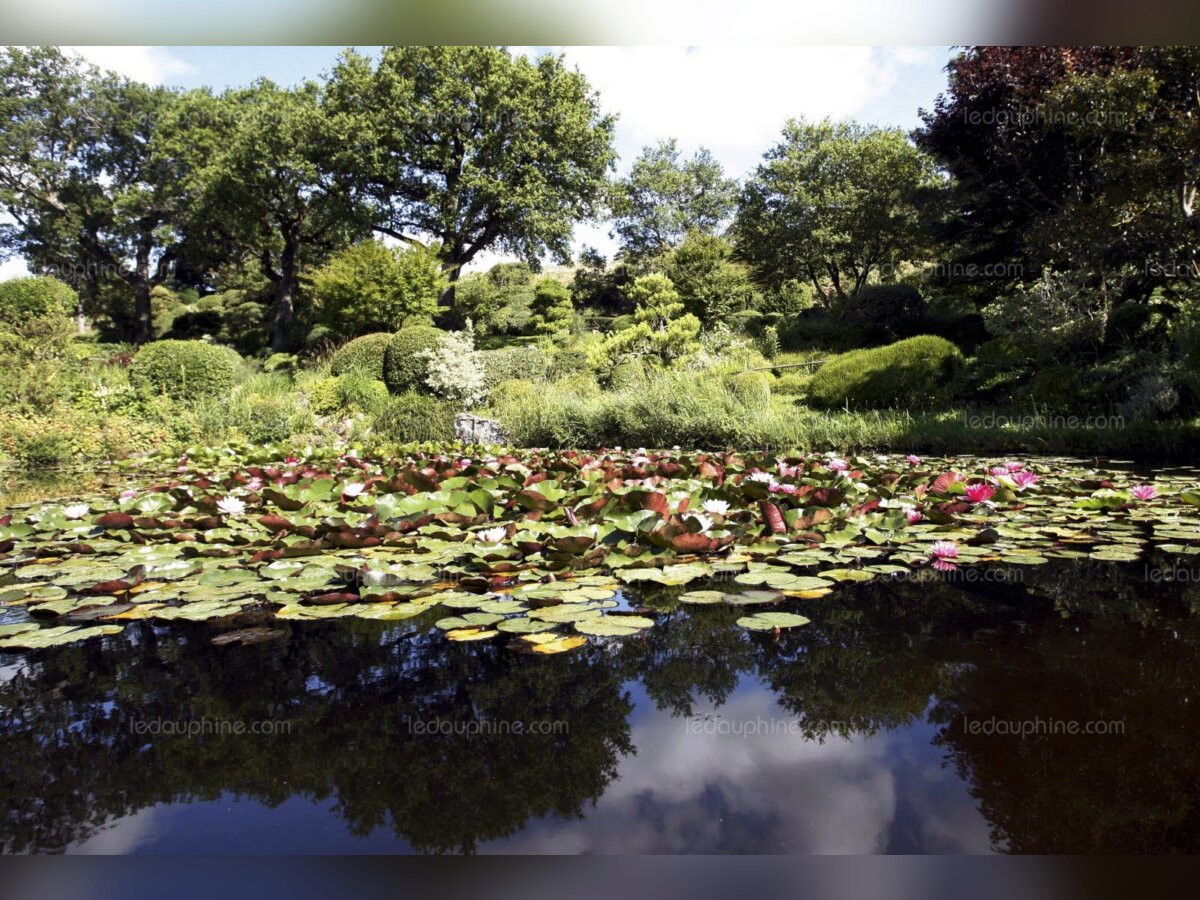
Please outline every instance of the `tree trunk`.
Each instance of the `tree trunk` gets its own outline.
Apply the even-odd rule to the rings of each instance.
[[[293,329],[298,286],[297,240],[290,236],[285,239],[284,247],[281,254],[279,278],[276,284],[276,310],[273,328],[272,349],[276,352],[283,352],[291,348],[293,339]]]
[[[439,298],[439,306],[446,308],[452,308],[455,302],[456,288],[456,284],[460,277],[462,266],[461,264],[457,264],[447,271],[448,282],[447,286]]]
[[[136,253],[136,269],[133,281],[135,302],[134,307],[134,341],[138,344],[146,343],[154,339],[153,326],[151,293],[153,285],[149,272],[151,244],[144,242],[138,245]]]

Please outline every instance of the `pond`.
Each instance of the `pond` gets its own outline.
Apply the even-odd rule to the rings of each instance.
[[[328,534],[361,536],[375,523],[356,491],[333,498],[306,462],[262,470],[267,487],[237,492],[241,469],[206,465],[138,481],[136,498],[14,505],[4,538],[6,650],[0,658],[0,848],[5,852],[410,852],[767,853],[1156,852],[1200,850],[1200,758],[1196,757],[1200,570],[1191,470],[1132,474],[1057,460],[1025,460],[1021,469],[1040,476],[1016,493],[983,461],[900,463],[891,459],[785,462],[770,483],[749,478],[764,462],[721,458],[722,478],[691,470],[601,481],[617,508],[596,516],[601,542],[571,541],[586,524],[552,524],[583,512],[581,479],[551,465],[532,466],[515,489],[461,467],[497,504],[484,521],[457,502],[453,472],[412,492],[397,490],[392,464],[349,462],[379,503],[394,492],[423,509],[388,511],[389,538],[362,548]],[[686,494],[731,504],[694,534],[721,546],[662,540]],[[540,470],[554,472],[555,509],[499,502]],[[202,493],[278,509],[287,530],[232,510],[214,523]],[[513,532],[451,547],[448,523],[465,532],[512,522]],[[780,533],[754,497],[762,490],[792,519]],[[628,508],[655,509],[646,487],[670,504],[651,524]],[[161,496],[127,522],[104,516]],[[962,500],[976,482],[996,487],[988,499]],[[1139,501],[1126,484],[1155,484]],[[862,511],[863,495],[888,502]],[[958,556],[933,553],[945,541]]]

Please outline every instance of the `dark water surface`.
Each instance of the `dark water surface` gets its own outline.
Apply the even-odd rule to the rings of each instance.
[[[1034,852],[1197,851],[1200,847],[1200,620],[1187,571],[1158,584],[1140,567],[1086,563],[1023,568],[1003,582],[925,581],[844,586],[822,599],[798,603],[813,624],[776,637],[750,634],[733,625],[742,609],[672,606],[670,589],[634,599],[670,610],[646,633],[549,657],[521,656],[494,642],[455,644],[415,620],[391,624],[345,619],[314,623],[280,622],[288,637],[258,646],[213,646],[211,625],[133,623],[120,635],[52,650],[0,656],[0,848],[7,852],[587,852],[591,853]]]

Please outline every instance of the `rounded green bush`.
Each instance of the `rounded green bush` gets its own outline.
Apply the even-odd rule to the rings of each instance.
[[[233,387],[241,357],[232,348],[200,341],[162,340],[144,346],[134,357],[129,367],[130,382],[136,386],[179,399],[224,394]]]
[[[813,407],[830,409],[848,406],[852,408],[925,407],[935,403],[946,384],[964,363],[963,355],[955,345],[944,339],[927,335],[910,338],[883,347],[857,350],[834,357],[820,368],[809,383],[808,400]]]
[[[774,390],[778,395],[800,396],[805,394],[813,377],[806,373],[786,372],[777,378]]]
[[[639,357],[635,357],[623,361],[614,366],[609,377],[609,385],[612,390],[616,391],[636,387],[644,383],[647,378],[647,369],[643,360]]]
[[[482,351],[477,354],[484,371],[485,381],[489,389],[505,381],[519,379],[534,381],[544,379],[549,367],[549,361],[543,351],[537,346],[514,346]]]
[[[491,392],[489,398],[489,405],[494,408],[499,408],[511,403],[529,400],[537,394],[537,387],[530,381],[519,379],[511,379],[500,382]]]
[[[731,376],[728,381],[728,386],[736,398],[745,406],[760,409],[769,405],[770,401],[773,378],[768,372],[760,372],[748,371]]]
[[[391,398],[390,402],[374,417],[371,430],[379,437],[401,442],[448,441],[454,439],[454,407],[436,398],[408,392]]]
[[[340,375],[352,372],[357,372],[382,381],[384,372],[384,361],[387,348],[393,337],[391,333],[374,333],[355,338],[342,346],[330,357],[330,370],[333,375]]]
[[[383,379],[390,391],[397,394],[425,388],[425,382],[428,371],[428,362],[419,355],[422,351],[437,348],[445,333],[431,326],[416,325],[403,328],[392,336],[387,345],[384,357]]]
[[[22,326],[28,319],[50,317],[69,316],[74,313],[78,298],[76,292],[68,285],[54,278],[46,276],[30,276],[0,282],[0,322],[15,326]]]
[[[573,375],[590,373],[590,367],[588,355],[584,350],[571,348],[561,350],[554,355],[547,374],[551,380],[559,380]]]

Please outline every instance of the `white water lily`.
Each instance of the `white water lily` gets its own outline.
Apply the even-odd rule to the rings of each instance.
[[[498,543],[503,540],[506,534],[506,527],[500,526],[476,532],[475,537],[477,541],[485,543]]]
[[[730,505],[727,501],[719,500],[706,500],[702,503],[702,507],[705,512],[714,515],[725,516],[728,512]]]
[[[226,496],[217,502],[217,509],[222,513],[229,515],[240,515],[245,511],[246,507],[245,503],[241,500],[232,496]]]
[[[770,473],[759,471],[755,471],[746,476],[746,480],[764,483],[770,483],[774,481],[774,476]]]
[[[709,531],[712,527],[714,523],[712,519],[708,516],[700,513],[691,513],[687,516],[699,524],[701,533]]]
[[[89,511],[89,506],[83,503],[67,505],[63,508],[63,512],[66,518],[72,520],[79,519],[86,515]]]
[[[361,483],[353,482],[351,483],[347,483],[343,488],[343,495],[352,498],[359,496],[365,490],[365,485]]]

